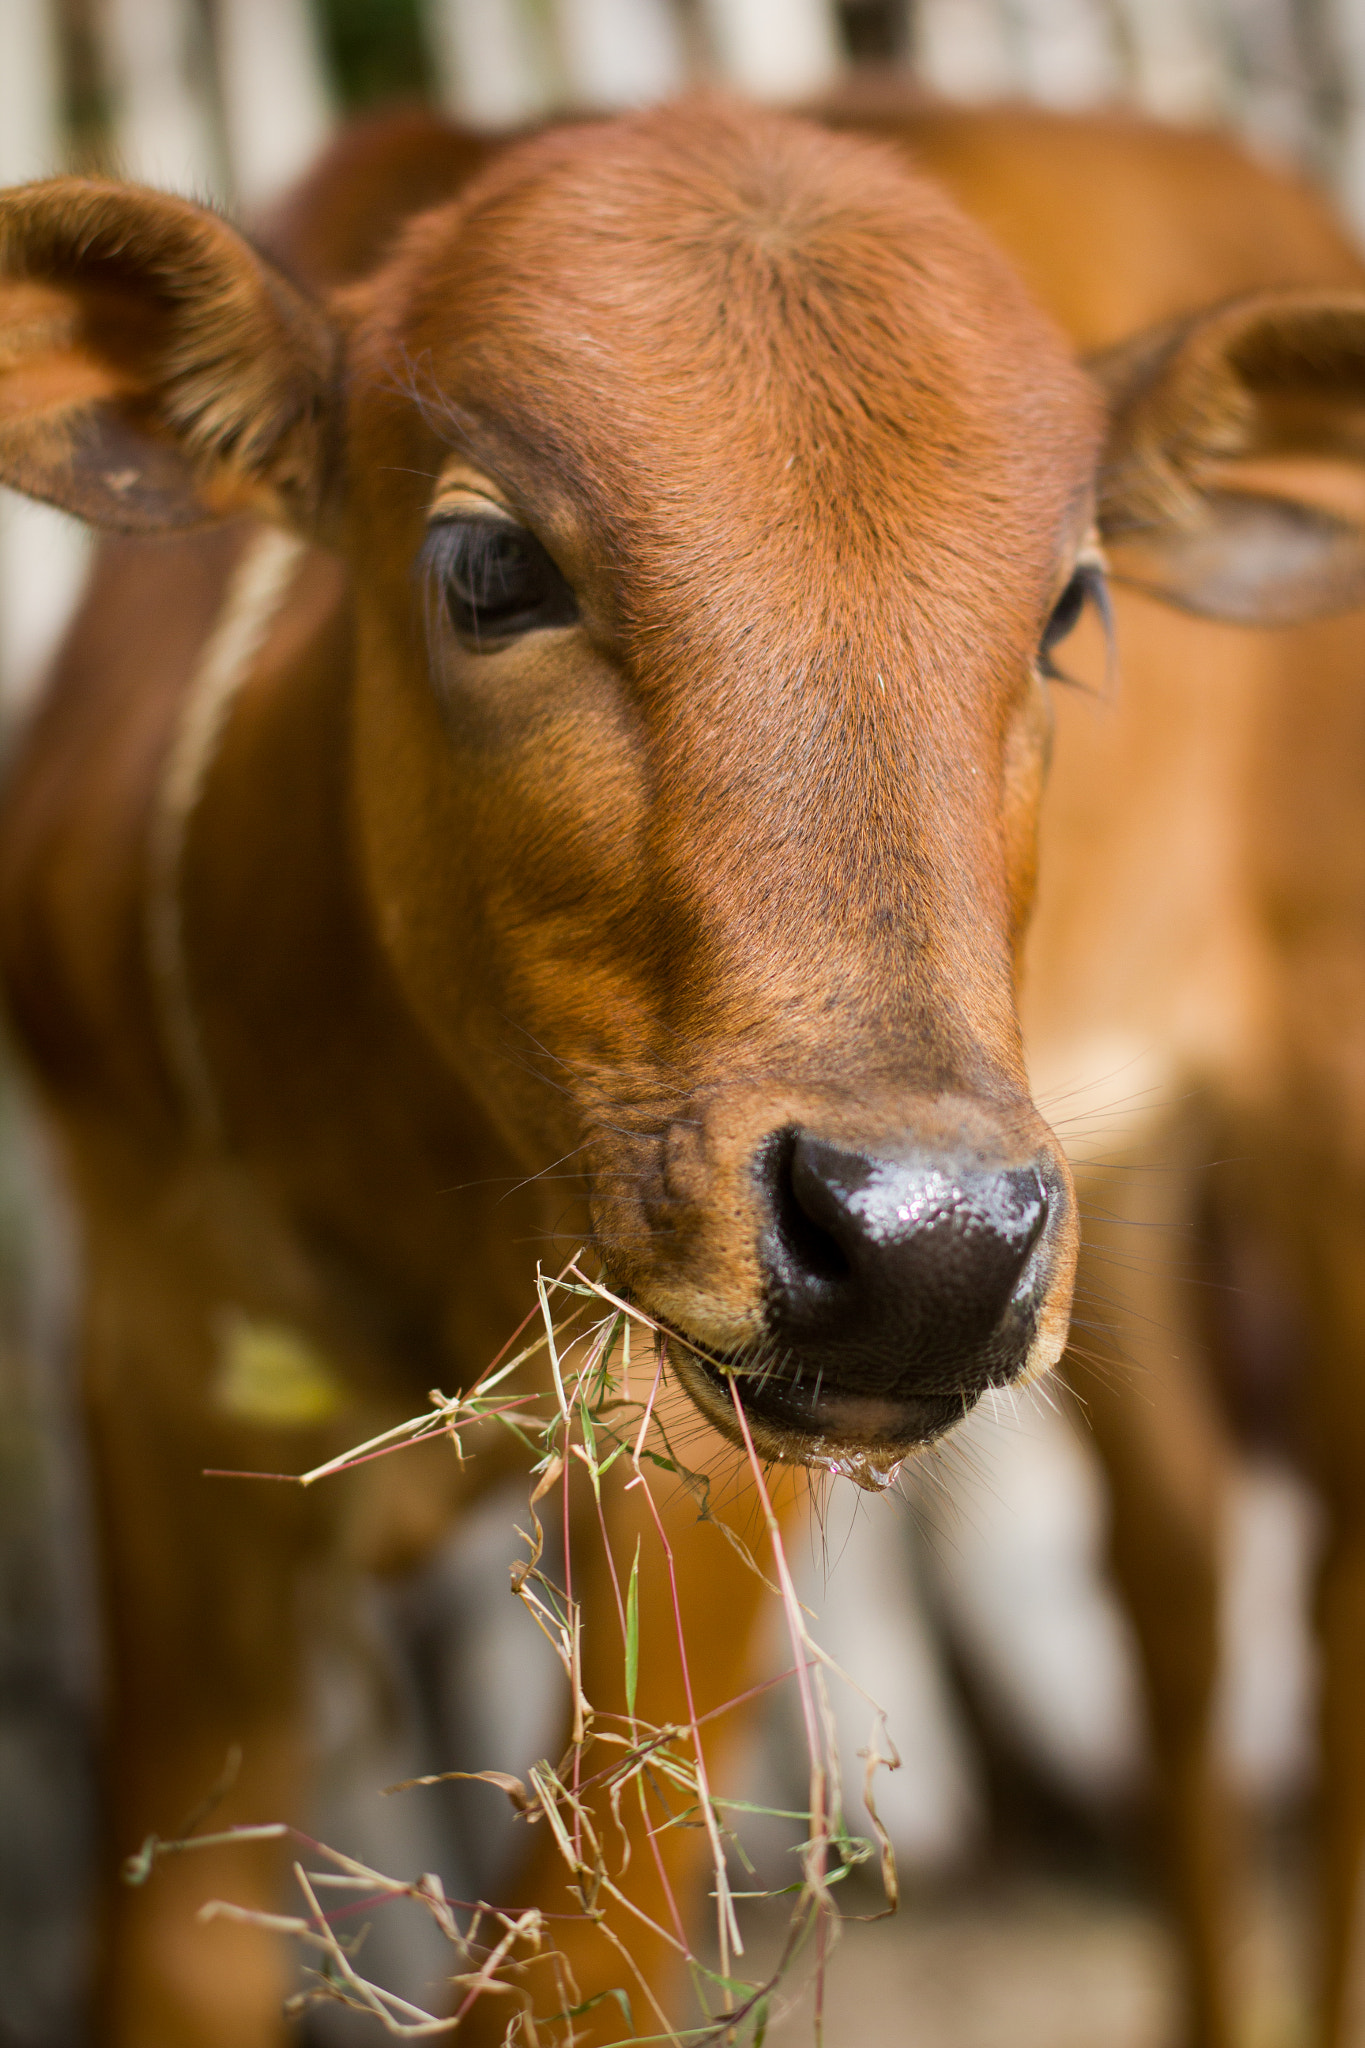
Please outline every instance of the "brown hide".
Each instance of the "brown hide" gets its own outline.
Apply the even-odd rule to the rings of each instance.
[[[421,1550],[463,1479],[262,1506],[203,1486],[203,1466],[297,1466],[475,1373],[522,1314],[538,1253],[590,1235],[610,1275],[715,1358],[675,1361],[704,1410],[724,1419],[723,1369],[746,1373],[766,1450],[883,1466],[998,1380],[1051,1365],[1063,1346],[1076,1238],[1066,1165],[1028,1096],[1015,1001],[1050,720],[1038,646],[1086,543],[1097,489],[1147,583],[1217,610],[1240,560],[1222,472],[1272,447],[1271,414],[1328,416],[1342,456],[1365,336],[1360,267],[1315,200],[1212,139],[1024,113],[838,111],[877,144],[711,101],[489,151],[414,118],[355,137],[264,229],[278,273],[197,209],[73,183],[15,202],[0,311],[0,468],[28,488],[134,528],[234,513],[209,533],[112,541],[13,773],[0,832],[0,950],[13,1018],[63,1134],[88,1238],[87,1359],[111,1612],[111,1858],[190,1807],[245,1729],[253,1764],[226,1817],[299,1812],[292,1575],[322,1553],[393,1562]],[[1285,904],[1319,903],[1340,850],[1283,820],[1271,852],[1256,845],[1297,661],[1322,658],[1324,720],[1336,719],[1355,622],[1257,638],[1120,596],[1123,692],[1099,707],[1064,692],[1028,1013],[1031,1061],[1064,1091],[1094,1078],[1098,1047],[1161,1046],[1156,1125],[1192,1086],[1265,1132],[1287,1100],[1339,1098],[1330,1050],[1310,1083],[1284,973],[1308,952]],[[949,1168],[967,1185],[1033,1174],[1044,1211],[1003,1327],[904,1377],[918,1324],[884,1315],[852,1354],[795,1298],[833,1236],[826,1200],[851,1157],[876,1188]],[[1219,1446],[1195,1399],[1170,1433],[1095,1412],[1118,1478],[1118,1551],[1146,1637],[1166,1755],[1188,1790],[1181,1854],[1206,2039],[1223,2038],[1216,1845],[1200,1768]],[[143,2044],[269,2038],[278,1967],[245,1933],[214,1951],[184,1933],[195,1900],[244,1881],[207,1861],[146,1898],[110,1906],[104,2003],[110,2038]],[[258,558],[262,510],[309,537],[243,675],[168,869],[159,819],[208,640]],[[577,602],[573,619],[475,647],[422,563],[451,523],[533,530]],[[352,1405],[300,1439],[215,1407],[223,1311],[286,1320],[334,1359]],[[1262,568],[1289,527],[1301,544],[1280,601],[1294,617],[1360,592],[1359,529],[1291,491],[1261,516]],[[690,1599],[719,1614],[705,1696],[727,1697],[742,1666],[748,1584],[680,1527]],[[1321,306],[1249,299],[1220,319],[1213,388],[1195,377],[1210,328],[1169,325],[1243,293],[1329,287],[1341,365],[1320,370]],[[1086,352],[1161,333],[1109,368],[1108,416],[1046,315]],[[1115,482],[1139,447],[1171,457],[1180,485],[1156,502]],[[1340,888],[1326,951],[1350,971]],[[583,1956],[580,1984],[610,1982],[611,1958]],[[1299,1156],[1331,1152],[1330,1106]],[[1268,389],[1255,350],[1285,332]],[[1141,1117],[1111,1147],[1145,1157]],[[806,1335],[819,1371],[786,1368]],[[791,1146],[811,1134],[801,1195]],[[1014,272],[942,190],[993,233]]]

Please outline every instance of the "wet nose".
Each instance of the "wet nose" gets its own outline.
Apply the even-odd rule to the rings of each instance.
[[[845,1147],[803,1130],[778,1133],[759,1154],[759,1178],[766,1184],[768,1220],[762,1244],[772,1336],[794,1351],[813,1347],[829,1372],[848,1378],[848,1392],[935,1391],[990,1383],[1030,1255],[1048,1219],[1048,1193],[1036,1165],[993,1167],[971,1158],[911,1149],[894,1157]]]

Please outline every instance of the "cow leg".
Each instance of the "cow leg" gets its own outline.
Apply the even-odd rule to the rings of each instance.
[[[286,1892],[287,1846],[275,1843],[167,1856],[136,1889],[121,1881],[121,1865],[152,1832],[171,1839],[224,1776],[229,1755],[240,1751],[240,1767],[207,1826],[297,1819],[305,1756],[299,1716],[296,1590],[313,1505],[288,1489],[202,1477],[205,1465],[280,1467],[281,1445],[214,1432],[159,1395],[168,1363],[194,1381],[203,1340],[189,1314],[177,1319],[169,1290],[144,1305],[93,1275],[86,1369],[105,1599],[106,1694],[104,1859],[96,2035],[114,2048],[249,2048],[280,2036],[289,1960],[279,1939],[222,1919],[204,1926],[195,1916],[209,1898],[278,1910]]]
[[[1358,1192],[1337,1188],[1335,1200],[1314,1204],[1315,1237],[1307,1249],[1309,1272],[1307,1299],[1312,1317],[1312,1458],[1327,1510],[1327,1533],[1318,1586],[1318,1617],[1322,1662],[1322,1814],[1321,1818],[1322,2038],[1327,2048],[1342,2048],[1359,2039],[1358,1927],[1365,1828],[1365,1263],[1365,1201]]]
[[[644,1812],[634,1783],[620,1801],[619,1822],[600,1792],[584,1798],[614,1877],[626,1866],[621,1882],[635,1913],[600,1895],[601,1926],[581,1917],[549,1920],[549,1931],[564,1960],[565,1979],[557,1980],[549,1964],[537,1964],[528,1978],[539,2019],[561,2010],[561,1981],[581,2004],[601,2001],[576,2022],[575,2041],[585,2044],[627,2039],[630,2031],[612,1989],[627,1992],[637,2034],[662,2033],[660,2008],[674,2026],[697,2024],[676,1942],[679,1923],[703,1950],[709,1945],[698,1919],[698,1893],[710,1860],[707,1833],[697,1824],[659,1829],[667,1811],[656,1791],[649,1791]],[[653,1472],[650,1479],[675,1566],[671,1576],[642,1490],[604,1486],[605,1518],[619,1586],[624,1597],[638,1540],[640,1557],[638,1717],[641,1723],[687,1725],[689,1711],[671,1606],[676,1583],[695,1711],[703,1717],[740,1693],[750,1681],[754,1622],[763,1591],[758,1579],[678,1483]],[[603,1728],[618,1729],[626,1710],[623,1642],[616,1596],[595,1516],[579,1518],[573,1558],[574,1593],[582,1612],[582,1689]],[[535,1825],[529,1860],[510,1890],[520,1908],[537,1907],[549,1915],[573,1914],[578,1903],[568,1867],[544,1820]],[[746,1729],[742,1709],[704,1724],[704,1754],[713,1792],[733,1789],[727,1768]],[[471,2045],[500,2041],[513,2009],[507,1998],[488,1996],[459,2032]],[[591,1774],[603,1769],[620,1751],[593,1743],[584,1768]],[[656,1772],[652,1779],[675,1811],[687,1805],[685,1794]],[[590,1504],[586,1478],[579,1472],[573,1490]],[[743,1959],[732,1960],[732,1974],[745,1975]]]
[[[1119,1343],[1070,1354],[1067,1373],[1082,1403],[1111,1484],[1111,1562],[1138,1636],[1148,1697],[1163,1845],[1187,1973],[1188,2039],[1199,2048],[1224,2048],[1233,2034],[1229,1975],[1234,1884],[1239,1869],[1233,1811],[1210,1746],[1210,1707],[1218,1668],[1220,1551],[1229,1472],[1225,1433],[1201,1368],[1188,1284],[1179,1278],[1191,1255],[1180,1217],[1164,1213],[1180,1176],[1138,1169],[1099,1176],[1090,1191],[1077,1314],[1113,1326]]]

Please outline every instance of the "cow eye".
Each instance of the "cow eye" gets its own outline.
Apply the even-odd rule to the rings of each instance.
[[[1057,667],[1053,659],[1054,652],[1077,626],[1088,604],[1094,604],[1104,627],[1107,639],[1111,637],[1110,608],[1102,564],[1094,560],[1083,560],[1077,567],[1053,609],[1039,642],[1038,667],[1041,674],[1050,680],[1065,681],[1069,680]]]
[[[509,520],[482,517],[441,519],[431,526],[423,551],[423,565],[433,597],[442,604],[460,641],[474,651],[488,651],[533,630],[574,623],[579,615],[573,592],[539,541],[526,529]]]

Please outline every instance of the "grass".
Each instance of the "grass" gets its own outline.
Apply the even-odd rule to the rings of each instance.
[[[539,1275],[535,1307],[470,1390],[453,1398],[433,1391],[429,1410],[290,1480],[305,1489],[431,1437],[444,1437],[460,1460],[477,1454],[475,1440],[493,1426],[512,1433],[528,1455],[527,1553],[513,1571],[513,1590],[564,1668],[572,1710],[570,1742],[560,1761],[540,1760],[521,1778],[496,1770],[464,1774],[502,1790],[520,1815],[545,1823],[563,1860],[580,1910],[620,1951],[621,1983],[606,1996],[620,2008],[623,2039],[690,2044],[725,2041],[760,2047],[775,2010],[811,1990],[815,2041],[821,2041],[827,1959],[840,1923],[834,1887],[859,1864],[876,1864],[888,1912],[899,1902],[894,1857],[874,1804],[876,1772],[899,1765],[881,1711],[872,1700],[862,1795],[873,1833],[864,1837],[848,1829],[829,1686],[852,1683],[816,1643],[794,1586],[767,1475],[755,1449],[737,1382],[729,1382],[738,1433],[772,1561],[769,1577],[733,1529],[729,1539],[780,1606],[793,1660],[785,1676],[699,1716],[696,1710],[674,1558],[656,1488],[686,1486],[714,1521],[707,1481],[683,1462],[660,1413],[670,1347],[679,1341],[584,1271],[578,1254],[556,1276]],[[230,1772],[174,1841],[150,1837],[124,1871],[128,1883],[146,1883],[162,1858],[227,1843],[292,1838],[301,1852],[292,1867],[303,1910],[273,1915],[214,1900],[201,1915],[250,1923],[298,1943],[308,1975],[290,2010],[331,1999],[368,2014],[385,2033],[402,2039],[454,2034],[482,1999],[509,2002],[507,2042],[571,2044],[585,2012],[550,1919],[541,1912],[449,1898],[438,1877],[392,1878],[281,1825],[201,1831],[232,1778]],[[799,1881],[776,1892],[733,1889],[732,1862],[752,1875],[742,1836],[746,1820],[772,1812],[725,1795],[713,1785],[707,1759],[708,1723],[777,1683],[797,1687],[810,1767]],[[646,1539],[657,1543],[670,1602],[688,1718],[659,1726],[637,1716],[641,1637],[639,1541],[628,1569],[612,1554],[602,1484],[618,1465],[645,1501]],[[433,2014],[369,1980],[361,1970],[359,1941],[342,1931],[364,1907],[398,1899],[432,1918],[452,1949],[451,2010]],[[605,1547],[620,1637],[625,1715],[598,1710],[582,1691],[584,1613],[574,1598],[569,1488],[589,1486],[598,1538]],[[715,1915],[713,1965],[693,1944],[670,1890],[657,1840],[670,1827],[699,1827],[706,1835]],[[697,2019],[678,2026],[662,2011],[628,1944],[603,1916],[609,1902],[685,1959],[697,2000]],[[631,1897],[593,1797],[603,1798],[619,1833],[623,1800],[638,1798],[668,1909],[667,1924],[650,1920]],[[758,1980],[745,1977],[737,1898],[790,1897],[788,1925],[775,1968]],[[567,1542],[562,1586],[545,1568],[543,1513],[557,1493]],[[548,1978],[553,1984],[551,2018],[531,2014]],[[527,1384],[533,1360],[548,1365],[549,1391]],[[645,1801],[666,1792],[666,1819],[651,1824]],[[635,2031],[635,2011],[651,2013],[644,2034]]]

